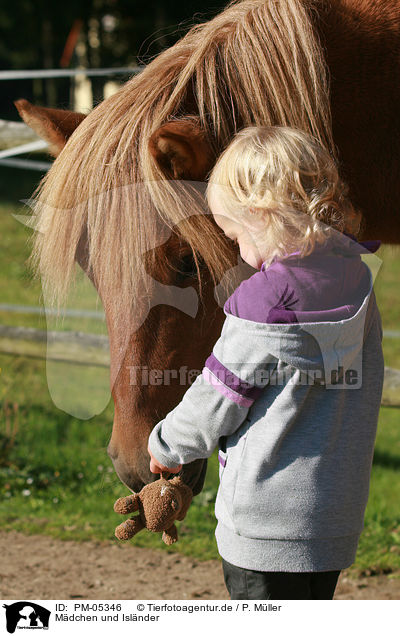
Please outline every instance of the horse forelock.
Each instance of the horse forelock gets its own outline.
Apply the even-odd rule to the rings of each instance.
[[[108,312],[115,317],[121,313],[121,297],[127,306],[152,293],[152,282],[146,273],[160,265],[155,248],[161,227],[175,228],[196,256],[201,256],[215,282],[223,278],[224,272],[233,265],[233,249],[216,229],[197,192],[168,180],[150,153],[148,141],[151,134],[167,121],[187,115],[197,115],[216,155],[224,149],[238,129],[252,125],[291,125],[310,132],[335,153],[331,130],[328,83],[323,53],[309,12],[320,3],[307,0],[235,0],[210,21],[194,25],[183,38],[156,58],[138,75],[129,80],[117,93],[98,105],[77,128],[40,185],[36,195],[38,224],[47,231],[36,234],[31,262],[42,278],[48,301],[59,306],[65,301],[69,285],[73,277],[76,248],[83,231],[87,230],[90,265]]]

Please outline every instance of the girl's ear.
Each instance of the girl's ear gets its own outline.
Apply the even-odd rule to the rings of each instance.
[[[253,208],[248,208],[248,212],[247,221],[252,229],[261,229],[265,226],[266,220],[265,216],[266,214],[266,210],[262,210]]]
[[[168,178],[204,181],[214,162],[215,157],[205,131],[201,128],[199,117],[195,116],[188,116],[183,118],[170,121],[159,127],[151,136],[149,140],[149,150],[160,168]]]
[[[86,116],[85,114],[72,111],[35,106],[25,99],[20,99],[14,102],[14,103],[21,117],[29,127],[30,127],[43,139],[49,144],[49,153],[56,157],[59,154],[69,138],[81,122]]]

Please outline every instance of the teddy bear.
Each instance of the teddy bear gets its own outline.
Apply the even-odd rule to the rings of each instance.
[[[144,528],[154,532],[163,532],[162,539],[169,546],[178,540],[177,528],[174,524],[175,520],[182,521],[185,517],[193,497],[192,489],[182,481],[181,477],[177,476],[169,480],[162,475],[159,480],[148,484],[138,493],[134,493],[126,497],[119,498],[114,505],[114,511],[121,514],[127,514],[139,510],[139,514],[121,523],[115,530],[115,536],[121,540],[128,540]]]

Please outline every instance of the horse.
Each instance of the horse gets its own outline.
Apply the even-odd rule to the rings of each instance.
[[[257,125],[289,125],[307,131],[324,144],[335,157],[363,220],[362,239],[378,238],[387,243],[400,243],[400,216],[396,208],[400,185],[399,145],[400,131],[398,107],[400,86],[394,79],[399,66],[400,0],[233,0],[214,18],[192,26],[177,43],[163,51],[113,95],[97,105],[88,115],[35,106],[23,99],[15,102],[22,118],[47,141],[55,160],[34,194],[36,230],[30,262],[55,306],[63,303],[78,263],[96,288],[104,306],[110,345],[110,384],[115,410],[108,452],[120,480],[134,492],[156,478],[150,473],[147,442],[150,431],[183,398],[188,383],[131,382],[131,367],[155,369],[201,369],[219,335],[225,316],[213,293],[218,284],[226,294],[232,291],[232,276],[225,276],[237,265],[238,249],[222,232],[205,206],[201,190],[218,156],[240,128]],[[200,303],[193,315],[165,302],[148,304],[156,285],[198,295]],[[208,460],[200,459],[183,467],[183,477],[197,495],[203,485]]]

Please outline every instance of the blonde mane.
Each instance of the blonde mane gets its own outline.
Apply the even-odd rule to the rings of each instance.
[[[150,153],[148,141],[153,132],[168,121],[190,115],[198,115],[216,156],[220,154],[237,130],[250,125],[290,125],[311,133],[335,156],[336,152],[332,138],[327,71],[321,46],[313,27],[312,12],[318,8],[319,0],[233,0],[223,12],[207,22],[193,26],[183,38],[152,61],[140,74],[133,77],[115,94],[97,106],[78,127],[39,186],[36,195],[37,228],[44,231],[35,233],[31,263],[41,277],[47,298],[59,306],[63,303],[74,275],[75,254],[80,237],[87,230],[90,263],[99,291],[107,310],[115,317],[120,313],[122,304],[134,310],[139,299],[151,295],[150,275],[161,265],[154,249],[163,227],[175,228],[192,249],[196,263],[199,255],[204,261],[216,285],[234,263],[232,248],[224,236],[217,232],[200,193],[183,182],[168,181]]]

